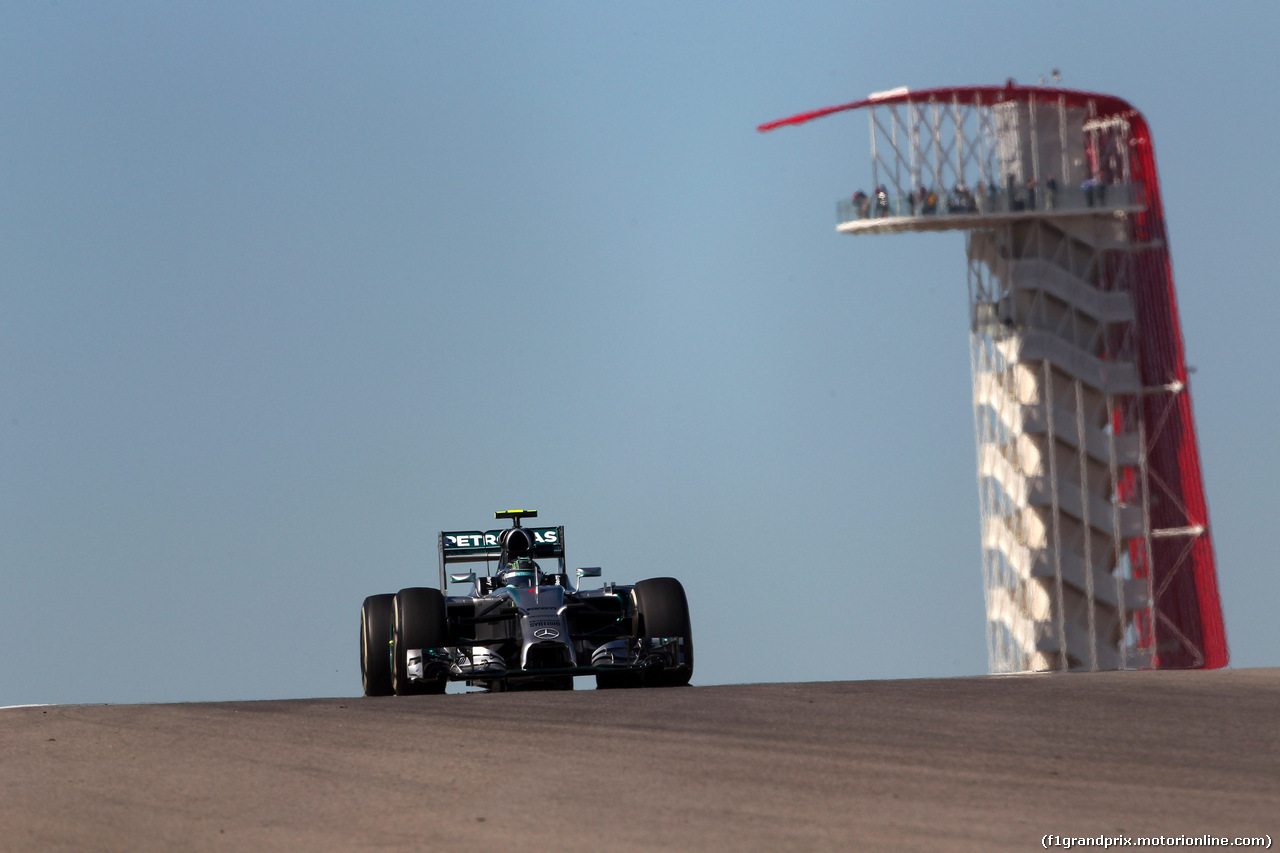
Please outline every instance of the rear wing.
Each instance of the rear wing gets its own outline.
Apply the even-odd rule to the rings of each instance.
[[[457,563],[497,561],[502,551],[498,536],[505,531],[501,529],[485,531],[472,530],[462,531],[444,531],[439,534],[439,546],[440,588],[443,593],[447,590],[447,566]],[[530,556],[536,559],[558,559],[560,573],[565,572],[564,526],[556,527],[522,528],[534,538],[534,547]]]

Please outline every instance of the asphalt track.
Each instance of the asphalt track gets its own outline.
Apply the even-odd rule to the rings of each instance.
[[[0,849],[10,851],[95,850],[284,851],[411,850],[577,851],[738,850],[1022,851],[1040,848],[1042,836],[1276,836],[1280,826],[1280,669],[1260,669],[693,687],[657,690],[139,705],[26,707],[0,710]]]

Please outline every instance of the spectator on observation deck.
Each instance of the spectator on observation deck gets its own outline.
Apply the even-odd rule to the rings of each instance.
[[[949,207],[949,212],[966,213],[970,213],[975,212],[976,208],[973,195],[962,181],[956,183],[953,189],[953,199]]]
[[[868,195],[860,189],[853,194],[852,200],[857,218],[864,219],[868,217],[870,204]]]
[[[1009,173],[1006,180],[1008,204],[1010,212],[1023,210],[1024,206],[1023,202],[1018,196],[1016,179],[1013,173]]]

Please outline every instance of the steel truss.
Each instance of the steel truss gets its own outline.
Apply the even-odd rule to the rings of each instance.
[[[862,194],[839,205],[839,230],[852,233],[966,230],[975,429],[990,668],[995,672],[1225,666],[1227,651],[1158,182],[1147,124],[1139,112],[1117,97],[1009,84],[1005,86],[892,92],[764,125],[762,131],[857,107],[869,111],[874,210]]]

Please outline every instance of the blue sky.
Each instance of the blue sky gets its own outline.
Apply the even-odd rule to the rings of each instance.
[[[871,179],[865,116],[846,114],[760,136],[757,123],[890,88],[1033,81],[1059,67],[1064,86],[1120,94],[1149,117],[1160,167],[1233,666],[1280,665],[1273,608],[1280,595],[1273,543],[1280,382],[1274,254],[1279,10],[1275,4],[800,4],[206,4],[41,2],[0,6],[0,644],[0,703],[181,701],[352,695],[358,692],[357,612],[364,595],[435,581],[437,531],[486,526],[495,508],[536,507],[547,524],[565,524],[571,564],[604,566],[606,581],[680,576],[692,601],[700,683],[979,675],[986,672],[962,238],[959,234],[848,237],[834,233],[834,202]]]

